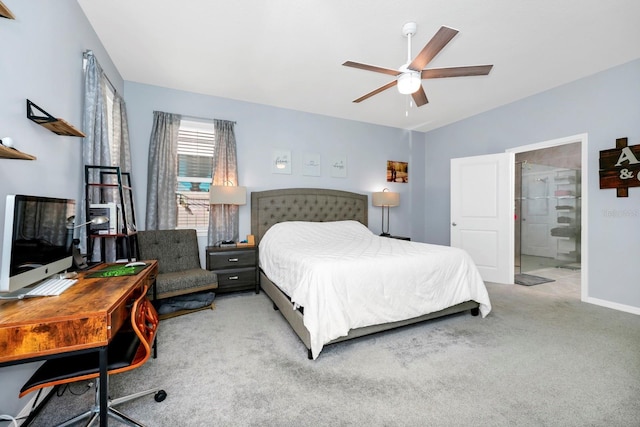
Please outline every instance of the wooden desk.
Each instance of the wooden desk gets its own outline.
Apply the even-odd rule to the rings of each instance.
[[[130,300],[135,291],[145,285],[151,286],[157,274],[157,261],[146,261],[149,266],[136,275],[104,278],[84,278],[86,274],[102,267],[104,264],[80,274],[78,282],[64,292],[59,296],[0,301],[0,366],[17,364],[57,357],[69,352],[82,351],[95,351],[100,353],[100,426],[107,426],[106,410],[108,393],[107,388],[107,345],[121,326],[130,319]]]

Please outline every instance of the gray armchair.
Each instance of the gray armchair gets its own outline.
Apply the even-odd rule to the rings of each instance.
[[[196,230],[158,230],[138,231],[137,238],[140,260],[154,259],[158,260],[158,275],[156,279],[155,299],[163,299],[216,289],[218,285],[216,273],[201,268]],[[175,314],[182,314],[196,310],[190,309]]]

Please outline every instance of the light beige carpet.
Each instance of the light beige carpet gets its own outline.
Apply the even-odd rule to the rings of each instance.
[[[134,371],[112,377],[111,393],[116,396],[159,385],[169,393],[165,401],[157,404],[150,396],[120,408],[150,426],[521,426],[640,426],[640,317],[584,303],[565,295],[541,292],[535,287],[487,284],[494,308],[486,319],[463,314],[326,347],[315,362],[308,360],[306,350],[264,294],[247,293],[216,297],[216,309],[161,321],[159,358]],[[92,390],[78,397],[67,392],[61,397],[53,397],[33,426],[50,426],[91,405]],[[81,383],[72,387],[75,392],[87,389]]]

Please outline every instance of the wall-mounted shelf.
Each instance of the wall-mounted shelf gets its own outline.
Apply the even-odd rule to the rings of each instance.
[[[15,17],[9,9],[0,1],[0,17],[6,18],[9,19],[15,19]]]
[[[65,136],[85,137],[86,135],[62,119],[56,118],[52,116],[48,113],[29,100],[27,98],[27,118],[57,134]]]
[[[6,147],[0,144],[0,158],[18,159],[27,160],[35,160],[36,157],[19,151],[15,149]]]

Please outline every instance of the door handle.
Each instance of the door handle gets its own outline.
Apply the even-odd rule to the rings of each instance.
[[[240,260],[237,258],[228,258],[228,262],[237,262]]]
[[[456,226],[458,225],[454,222],[453,221],[452,226],[456,227],[454,226]]]

